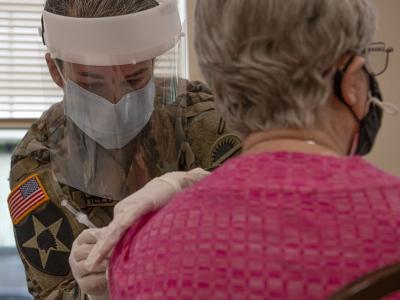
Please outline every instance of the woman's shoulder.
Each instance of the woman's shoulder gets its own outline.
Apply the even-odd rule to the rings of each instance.
[[[263,153],[251,155],[244,155],[231,159],[213,173],[212,177],[205,181],[204,184],[211,185],[216,188],[228,185],[232,188],[243,188],[243,186],[263,186],[266,190],[275,187],[281,189],[297,189],[301,187],[304,190],[330,190],[365,189],[400,188],[400,178],[390,174],[378,168],[362,158],[357,156],[349,157],[338,157],[299,153],[279,152],[272,153]]]

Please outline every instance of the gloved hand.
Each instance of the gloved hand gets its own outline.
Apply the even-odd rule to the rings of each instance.
[[[87,270],[95,270],[99,268],[103,265],[105,259],[110,255],[112,250],[129,227],[142,216],[148,213],[156,210],[167,204],[170,199],[176,194],[182,190],[192,185],[210,173],[200,169],[196,169],[188,172],[174,172],[168,173],[160,177],[154,179],[148,183],[141,189],[118,203],[114,209],[114,217],[112,222],[101,231],[101,236],[96,244],[92,249],[86,261],[85,266]]]
[[[82,232],[73,243],[69,259],[72,273],[80,288],[82,293],[86,294],[92,300],[108,300],[108,288],[106,272],[108,260],[105,260],[101,263],[96,265],[92,270],[88,270],[85,265],[85,262],[90,252],[96,243],[97,243],[103,229],[87,229]]]

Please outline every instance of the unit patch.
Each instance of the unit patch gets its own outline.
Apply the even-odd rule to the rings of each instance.
[[[73,241],[73,233],[68,221],[61,211],[53,203],[49,202],[44,209],[36,212],[30,215],[19,225],[15,226],[16,237],[19,249],[30,264],[39,271],[50,275],[59,276],[64,276],[68,274],[70,270],[68,259]]]
[[[210,165],[212,169],[216,168],[229,158],[233,156],[238,153],[241,149],[241,139],[237,135],[231,134],[226,134],[218,139],[215,143],[209,156]]]

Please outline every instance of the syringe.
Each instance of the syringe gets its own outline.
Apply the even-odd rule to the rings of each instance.
[[[89,219],[87,215],[77,210],[73,207],[70,205],[68,201],[64,199],[64,200],[61,201],[61,205],[66,208],[69,212],[74,215],[78,222],[88,227],[89,228],[97,228]]]

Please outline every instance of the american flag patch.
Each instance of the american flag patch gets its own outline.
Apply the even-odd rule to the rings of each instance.
[[[37,174],[33,174],[35,175],[30,176],[13,189],[8,198],[8,204],[11,217],[14,225],[18,224],[31,212],[44,203],[49,200],[49,198]]]

